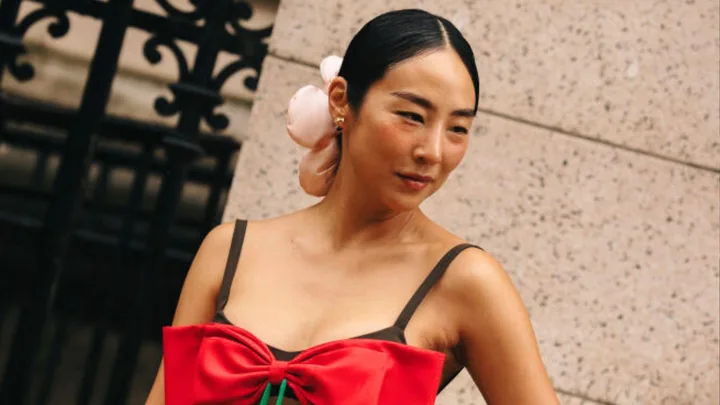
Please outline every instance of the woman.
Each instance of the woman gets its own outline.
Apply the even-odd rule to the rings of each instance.
[[[289,109],[289,130],[294,139],[312,149],[300,166],[301,186],[311,194],[325,196],[317,205],[275,219],[222,224],[206,236],[187,275],[172,326],[164,329],[164,359],[147,403],[174,405],[199,404],[266,404],[274,397],[277,404],[352,405],[433,404],[436,393],[466,367],[489,404],[558,404],[557,398],[541,361],[531,324],[520,298],[502,267],[487,253],[440,227],[423,214],[418,206],[441,186],[466,153],[471,125],[478,108],[478,77],[472,50],[459,31],[447,20],[416,9],[382,14],[363,27],[351,41],[336,78],[329,59],[321,66],[328,86],[322,93],[309,87],[298,92]]]

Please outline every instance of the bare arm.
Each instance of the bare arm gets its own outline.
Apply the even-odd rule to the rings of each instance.
[[[190,267],[183,285],[173,320],[172,325],[177,326],[207,323],[211,320],[216,310],[215,303],[223,275],[234,227],[233,223],[227,223],[214,228],[204,239]],[[164,405],[164,368],[161,362],[155,381],[146,401],[146,405]]]
[[[460,338],[460,356],[489,405],[559,405],[558,400],[542,361],[528,314],[517,291],[502,266],[487,253],[472,249],[457,258],[456,284]]]

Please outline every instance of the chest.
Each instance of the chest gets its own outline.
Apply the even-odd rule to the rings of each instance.
[[[267,245],[246,246],[240,259],[230,292],[230,296],[224,313],[231,322],[251,331],[268,344],[282,350],[297,351],[322,343],[368,334],[391,326],[432,268],[438,254],[430,249],[414,247],[386,249],[381,247],[347,252],[342,255],[335,255],[290,243],[277,243],[274,249]],[[412,325],[413,329],[430,330],[429,325],[444,321],[433,315],[431,310]],[[417,339],[422,346],[433,348],[435,338],[423,332]]]

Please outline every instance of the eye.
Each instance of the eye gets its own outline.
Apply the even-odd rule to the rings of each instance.
[[[464,134],[468,134],[469,132],[467,128],[460,126],[455,126],[451,128],[451,131],[454,132]]]
[[[419,123],[424,123],[424,121],[423,117],[419,114],[412,112],[404,111],[400,111],[396,113],[398,114],[398,115],[403,117]]]

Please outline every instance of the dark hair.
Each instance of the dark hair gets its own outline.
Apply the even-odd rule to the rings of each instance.
[[[357,111],[370,87],[377,81],[383,78],[387,70],[393,66],[408,59],[451,46],[461,58],[473,81],[476,99],[474,108],[477,113],[479,93],[479,80],[473,52],[469,44],[457,28],[449,20],[418,9],[407,9],[388,12],[376,17],[364,25],[351,41],[348,47],[338,75],[344,78],[348,84],[347,95],[350,106]]]

